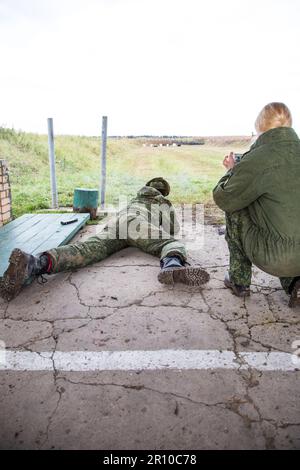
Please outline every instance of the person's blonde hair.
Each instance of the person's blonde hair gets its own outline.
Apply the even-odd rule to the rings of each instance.
[[[265,132],[271,129],[279,127],[292,127],[292,118],[291,113],[288,107],[283,103],[277,102],[273,102],[268,104],[262,109],[257,118],[255,122],[255,127],[256,131],[260,134]]]

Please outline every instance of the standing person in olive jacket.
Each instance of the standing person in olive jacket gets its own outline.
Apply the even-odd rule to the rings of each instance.
[[[281,285],[290,297],[289,307],[300,302],[300,140],[292,127],[292,118],[289,109],[282,103],[270,103],[264,107],[258,116],[255,125],[258,136],[256,141],[242,157],[240,163],[235,163],[233,152],[225,158],[223,164],[228,170],[227,174],[221,179],[213,191],[214,201],[226,214],[226,237],[230,254],[230,267],[224,282],[237,296],[250,295],[251,273],[252,263],[264,271],[280,278]]]

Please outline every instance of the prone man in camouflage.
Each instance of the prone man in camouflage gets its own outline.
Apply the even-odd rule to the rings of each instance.
[[[158,177],[151,180],[141,189],[127,207],[121,210],[113,221],[107,224],[99,235],[90,237],[86,241],[55,248],[36,256],[25,253],[19,249],[13,250],[10,257],[10,263],[0,283],[0,295],[7,300],[14,298],[26,284],[30,284],[37,276],[76,269],[98,262],[119,251],[129,246],[136,247],[149,254],[160,257],[161,270],[157,278],[161,283],[173,285],[176,281],[191,285],[200,285],[208,282],[209,276],[207,272],[197,267],[186,266],[187,253],[184,244],[173,237],[180,229],[173,206],[166,197],[170,191],[170,187],[167,181]]]

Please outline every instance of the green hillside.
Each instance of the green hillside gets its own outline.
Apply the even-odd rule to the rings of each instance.
[[[220,176],[225,172],[222,163],[223,156],[231,150],[242,151],[247,149],[248,144],[243,141],[224,145],[219,140],[216,146],[210,140],[208,145],[172,147],[144,147],[140,139],[129,139],[109,138],[108,143],[107,162],[107,203],[116,204],[120,195],[131,197],[145,181],[155,176],[162,176],[168,179],[172,187],[171,198],[175,203],[207,202],[211,201],[211,191]],[[15,217],[27,212],[49,208],[51,203],[47,136],[17,132],[10,129],[0,128],[0,158],[8,161],[12,189],[13,211]],[[95,137],[67,136],[57,136],[55,140],[57,180],[60,206],[72,205],[73,191],[75,187],[98,188],[100,169],[100,139]]]

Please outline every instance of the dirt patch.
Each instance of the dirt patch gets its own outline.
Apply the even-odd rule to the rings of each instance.
[[[213,203],[206,203],[204,207],[204,221],[205,225],[224,225],[225,223],[225,216],[224,212],[220,209]]]

